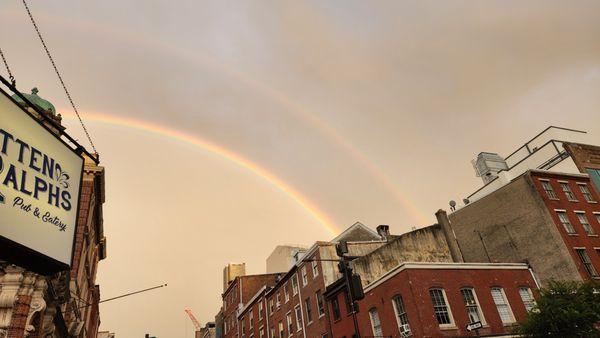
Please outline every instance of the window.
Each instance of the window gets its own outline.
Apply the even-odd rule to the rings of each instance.
[[[306,298],[308,299],[305,299],[305,305],[307,317],[307,322],[309,325],[312,321],[312,311],[310,298]]]
[[[284,290],[284,298],[286,303],[288,302],[290,298],[288,289],[288,285],[289,284],[285,283],[283,288]]]
[[[278,324],[279,333],[279,337],[281,338],[285,337],[284,332],[284,327],[282,322],[280,321]]]
[[[600,255],[600,248],[595,248],[595,250],[598,255],[599,257]]]
[[[553,199],[558,199],[558,198],[552,187],[548,181],[541,181],[542,186],[548,197],[548,198]]]
[[[501,288],[496,287],[491,289],[491,294],[502,322],[504,324],[510,324],[515,322],[513,314],[507,299],[504,292],[505,291]]]
[[[273,299],[270,299],[269,302],[269,313],[271,316],[274,310],[274,303]]]
[[[340,313],[339,302],[337,298],[334,298],[332,301],[332,306],[333,316],[334,320],[339,320],[341,315]]]
[[[576,232],[568,218],[568,217],[565,211],[557,211],[558,216],[560,220],[560,221],[568,234],[575,234]]]
[[[297,331],[301,331],[302,329],[302,314],[300,305],[298,305],[295,307],[295,311],[296,321]]]
[[[408,322],[408,318],[405,310],[402,298],[399,294],[393,298],[393,304],[394,310],[396,317],[399,330],[402,337],[406,337],[410,336],[410,327]]]
[[[600,213],[594,213],[597,223],[600,225]]]
[[[293,333],[293,324],[292,313],[290,312],[289,311],[286,315],[286,319],[288,334],[291,336]]]
[[[323,297],[320,291],[317,291],[316,293],[317,305],[318,309],[318,313],[319,317],[322,317],[325,313],[325,311]]]
[[[308,282],[306,266],[304,265],[301,270],[302,276],[302,285],[305,286],[309,283]]]
[[[448,326],[453,325],[453,319],[450,311],[447,305],[444,289],[430,289],[430,295],[433,305],[437,321],[440,326]]]
[[[264,338],[264,329],[261,327],[259,330],[259,336],[260,338]]]
[[[590,277],[594,278],[598,277],[598,275],[585,249],[583,248],[579,248],[581,249],[575,249],[586,270]]]
[[[319,274],[318,265],[317,261],[315,261],[313,260],[311,264],[312,264],[312,270],[313,278],[316,278]]]
[[[271,338],[275,338],[275,329],[276,328],[272,327],[270,329],[270,336]]]
[[[596,202],[593,197],[590,191],[588,186],[585,184],[578,184],[581,192],[587,202]]]
[[[473,288],[464,288],[460,290],[464,302],[466,307],[467,314],[469,319],[469,323],[480,322],[483,324],[485,321],[482,315],[477,298],[475,292]]]
[[[371,323],[373,335],[375,337],[382,337],[383,335],[383,331],[382,331],[380,319],[376,308],[371,308],[373,309],[369,310],[369,315]]]
[[[281,307],[280,298],[280,293],[277,293],[276,298],[276,304],[275,304],[277,309],[279,309]]]
[[[588,235],[595,235],[595,233],[588,220],[585,213],[584,212],[578,213],[580,212],[576,213],[576,214],[580,223],[581,223],[585,231]]]
[[[253,329],[254,320],[253,319],[253,311],[250,311],[249,314],[249,325],[250,329]]]
[[[263,305],[262,300],[260,303],[259,301],[258,308],[259,320],[262,320],[263,316]]]
[[[294,296],[297,294],[298,294],[298,283],[297,276],[292,276],[292,292]]]
[[[529,287],[520,287],[519,289],[519,293],[525,307],[528,312],[532,310],[536,304],[535,300]]]
[[[245,333],[245,332],[244,317],[243,319],[242,317],[241,324],[241,330],[243,336]]]
[[[568,183],[566,182],[560,182],[561,189],[562,189],[566,196],[569,201],[576,201],[575,195],[573,193]]]

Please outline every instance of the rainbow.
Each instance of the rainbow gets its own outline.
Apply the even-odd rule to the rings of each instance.
[[[147,132],[179,141],[215,154],[248,170],[262,178],[284,193],[309,213],[332,235],[339,233],[339,229],[333,225],[333,223],[328,216],[293,187],[287,184],[275,175],[259,165],[228,149],[196,136],[191,135],[168,127],[136,119],[130,118],[119,117],[111,115],[86,112],[85,117],[86,121],[91,121],[116,126],[124,127]],[[63,119],[77,121],[75,115],[63,115]]]
[[[206,69],[215,70],[255,91],[261,95],[270,99],[280,105],[289,113],[313,127],[324,135],[340,148],[365,170],[369,173],[372,178],[388,191],[406,210],[411,218],[420,225],[428,224],[429,218],[422,213],[406,195],[403,191],[399,190],[396,183],[350,142],[340,134],[337,130],[326,123],[320,118],[284,93],[257,80],[253,77],[229,66],[205,53],[202,55],[165,42],[111,27],[78,20],[71,18],[61,18],[43,13],[41,17],[47,20],[52,20],[54,24],[66,26],[77,26],[82,29],[90,30],[100,34],[110,36],[112,40],[117,39],[150,49],[154,52],[167,53],[193,65],[202,67]],[[12,19],[12,15],[7,15],[8,19]]]

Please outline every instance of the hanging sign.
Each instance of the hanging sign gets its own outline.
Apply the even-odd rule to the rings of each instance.
[[[0,241],[0,259],[41,272],[50,272],[70,267],[72,258],[74,237],[78,215],[80,188],[83,169],[83,158],[39,121],[2,91],[0,98]]]

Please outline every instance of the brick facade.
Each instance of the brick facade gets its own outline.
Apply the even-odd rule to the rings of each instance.
[[[466,325],[472,322],[473,317],[469,317],[467,307],[461,290],[469,289],[475,301],[472,307],[484,327],[478,331],[480,336],[491,336],[511,333],[513,326],[525,319],[526,309],[518,288],[531,295],[537,290],[535,282],[526,265],[448,263],[405,263],[394,269],[378,280],[365,287],[365,298],[357,303],[360,311],[356,314],[361,337],[383,336],[388,337],[403,337],[400,327],[403,322],[399,317],[403,312],[405,323],[404,336],[409,336],[408,331],[415,337],[453,337],[474,335],[466,330]],[[339,316],[333,316],[332,333],[333,337],[352,337],[354,333],[354,325],[352,315],[348,310],[345,288],[333,286],[327,293],[329,310],[333,313],[336,306],[339,310]],[[495,292],[505,296],[509,319],[502,322],[491,292],[492,288],[502,288]],[[440,324],[437,319],[431,294],[431,290],[442,296],[444,306],[438,307],[442,313],[446,310],[447,316],[441,318],[449,320]],[[380,332],[373,326],[380,326]],[[400,307],[395,299],[400,299]],[[374,319],[375,312],[379,322]]]

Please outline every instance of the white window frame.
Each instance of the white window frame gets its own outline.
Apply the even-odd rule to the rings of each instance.
[[[562,191],[565,195],[568,201],[574,202],[578,202],[577,198],[574,193],[570,186],[568,181],[558,181],[559,185],[560,186]]]
[[[444,288],[438,287],[434,287],[429,289],[429,291],[434,290],[440,290],[445,304],[450,322],[451,323],[445,324],[438,324],[440,328],[452,328],[456,327],[455,321],[452,312],[446,293]],[[430,297],[429,297],[433,307],[434,313],[434,317],[436,317],[436,323],[437,321],[437,317],[435,313],[435,304],[433,304],[433,300],[431,298],[431,294],[432,293],[428,292]]]
[[[292,292],[293,296],[296,296],[298,294],[299,286],[298,288],[298,283],[297,274],[294,274],[291,279],[292,279]]]
[[[306,320],[308,325],[312,323],[314,319],[314,311],[312,308],[312,303],[310,297],[304,300],[305,304],[305,309],[307,317]]]
[[[253,329],[254,325],[254,321],[253,310],[250,310],[249,313],[249,328],[252,329]]]
[[[280,293],[279,291],[276,295],[276,301],[275,306],[276,304],[276,309],[278,310],[280,309],[282,304],[281,305],[280,297]]]
[[[288,282],[286,282],[283,287],[284,291],[284,298],[286,304],[290,299],[290,296],[288,288]]]
[[[263,303],[261,300],[258,305],[259,320],[262,320],[263,318]]]
[[[275,309],[274,306],[274,299],[272,298],[270,299],[269,300],[269,315],[272,315]]]
[[[559,219],[559,221],[563,228],[565,232],[569,235],[576,235],[577,233],[571,221],[568,216],[568,213],[563,209],[555,209],[556,214]],[[563,216],[566,217],[566,221],[569,225],[572,230],[572,232],[570,232],[564,221],[561,217],[561,215],[565,215]]]
[[[411,330],[410,325],[410,321],[408,320],[408,316],[404,302],[403,297],[399,294],[397,294],[392,297],[392,303],[396,320],[401,337],[407,336],[409,335],[403,334],[403,327],[408,329],[404,331],[410,334]],[[399,310],[397,307],[397,304],[396,299],[398,298],[402,304],[403,310],[403,315],[406,319],[406,323],[403,323],[401,317]]]
[[[467,289],[471,291],[475,302],[475,306],[477,307],[478,316],[480,320],[481,324],[485,326],[487,323],[484,315],[476,292],[474,288],[472,287],[464,287],[459,290],[460,293],[461,291],[461,298],[464,302],[463,294],[462,296],[462,290],[466,290]],[[468,311],[467,304],[465,304],[465,310],[467,310],[467,317],[468,315]]]
[[[369,319],[371,326],[373,337],[383,337],[383,332],[381,319],[378,312],[377,308],[373,307],[368,311],[369,315]],[[374,315],[375,313],[378,324],[379,332],[376,332],[376,328],[375,326],[373,313]]]
[[[301,308],[299,304],[295,306],[294,309],[296,320],[297,329],[296,332],[298,332],[302,330],[302,326],[303,321]]]
[[[581,224],[584,229],[585,233],[589,236],[595,236],[597,235],[592,226],[589,219],[588,220],[587,215],[585,211],[574,211],[580,224]],[[583,219],[587,222],[583,223],[581,216],[583,216]],[[586,226],[587,223],[587,228]]]
[[[548,179],[539,179],[542,185],[542,189],[543,189],[547,197],[552,200],[557,200],[559,199],[558,196],[554,190]],[[548,186],[549,190],[546,189]]]
[[[294,332],[293,329],[293,322],[292,311],[290,311],[286,313],[286,327],[288,331],[288,336],[292,336]]]
[[[306,265],[303,265],[301,269],[302,281],[302,286],[305,287],[308,283],[308,279]]]
[[[584,267],[584,268],[587,273],[589,278],[594,279],[598,279],[600,276],[598,272],[594,266],[588,253],[587,254],[587,249],[584,247],[576,247],[574,248],[576,252],[576,253],[579,258],[581,263]],[[584,252],[588,262],[585,262],[583,257],[580,254],[580,250]],[[590,268],[588,269],[587,265],[585,264],[589,264]]]
[[[318,262],[315,260],[314,259],[311,263],[312,267],[313,279],[317,277],[319,275]]]
[[[496,307],[497,312],[504,326],[505,325],[511,325],[517,322],[516,321],[516,320],[510,304],[506,296],[504,289],[501,287],[493,287],[489,289],[492,296],[492,299]],[[499,305],[505,305],[508,311],[508,315],[510,316],[509,321],[505,322],[501,315],[500,314]],[[502,299],[505,304],[500,304],[496,303],[496,301],[493,296],[493,290],[500,290],[500,294],[502,298]]]
[[[589,203],[597,203],[597,202],[592,194],[587,183],[582,183],[584,182],[579,183],[578,181],[577,185],[579,186],[580,191],[584,197],[584,200]],[[585,188],[585,192],[584,190]]]
[[[319,290],[315,292],[315,294],[317,309],[318,317],[319,319],[325,315],[325,310],[326,304],[322,294],[320,290]],[[319,302],[319,297],[321,301],[322,302]],[[319,305],[319,303],[321,303],[322,306]]]
[[[521,299],[526,310],[528,312],[532,311],[535,306],[536,306],[536,302],[532,292],[531,288],[527,286],[521,286],[517,288]],[[525,300],[521,291],[523,291],[524,290],[529,298],[529,300]]]
[[[264,327],[262,326],[260,326],[259,331],[259,338],[264,338]]]

